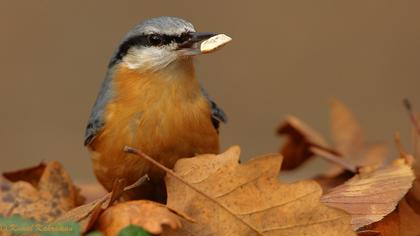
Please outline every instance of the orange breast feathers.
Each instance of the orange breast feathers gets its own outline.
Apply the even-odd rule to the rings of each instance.
[[[126,178],[129,182],[133,182],[146,173],[152,178],[161,178],[163,173],[158,170],[147,162],[135,156],[124,153],[123,148],[128,145],[139,149],[168,167],[172,168],[178,158],[185,157],[190,157],[200,153],[217,153],[219,149],[218,134],[211,121],[211,108],[208,101],[202,94],[191,63],[191,66],[181,71],[155,72],[141,72],[129,69],[122,65],[115,69],[113,80],[113,97],[105,109],[104,125],[101,131],[89,146],[92,153],[93,164],[95,173],[98,179],[109,191],[112,187],[113,181],[117,178]]]

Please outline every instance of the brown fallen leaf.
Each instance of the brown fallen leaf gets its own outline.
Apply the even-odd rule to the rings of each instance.
[[[59,217],[55,219],[55,223],[64,222],[75,222],[79,223],[82,233],[89,231],[92,224],[91,222],[95,222],[99,216],[97,212],[101,212],[109,206],[109,201],[111,197],[111,192],[102,197],[89,203],[83,205],[75,208],[65,213]]]
[[[163,231],[165,226],[173,230],[178,230],[181,226],[180,216],[166,207],[166,206],[156,202],[145,200],[138,200],[136,201],[130,201],[117,204],[107,209],[100,217],[97,223],[97,229],[104,233],[107,236],[117,235],[120,230],[130,225],[136,225],[153,234],[161,234]]]
[[[400,202],[395,210],[380,221],[365,227],[369,229],[381,232],[381,235],[386,236],[416,236],[420,235],[420,229],[419,225],[420,219],[420,197],[419,175],[418,162],[418,157],[414,157],[406,153],[403,149],[401,144],[397,138],[397,145],[399,149],[401,157],[405,158],[408,160],[413,159],[411,160],[417,159],[414,163],[414,173],[416,174],[416,178],[413,183],[413,186],[410,190]]]
[[[322,187],[323,191],[324,192],[328,192],[329,190],[342,184],[346,181],[354,176],[354,173],[349,171],[345,171],[343,172],[340,168],[340,172],[335,174],[334,172],[329,172],[318,176],[313,179]]]
[[[375,144],[371,145],[366,143],[363,131],[350,109],[337,99],[332,99],[331,104],[331,129],[334,145],[338,152],[342,154],[345,159],[351,163],[358,166],[369,166],[381,164],[386,159],[388,152],[388,147],[382,144]]]
[[[403,157],[396,160],[391,164],[380,169],[373,169],[369,167],[362,168],[359,174],[355,176],[343,184],[333,189],[329,192],[321,197],[321,202],[329,206],[345,210],[352,215],[352,226],[354,230],[378,221],[393,211],[398,203],[404,196],[411,187],[414,179],[414,174],[410,165],[411,161]]]
[[[4,177],[8,180],[12,182],[24,181],[29,183],[35,187],[38,187],[39,182],[44,172],[46,167],[46,163],[40,163],[38,165],[14,171],[9,172],[5,172],[1,175]]]
[[[392,214],[387,215],[384,219],[369,226],[368,229],[373,230],[380,232],[382,236],[416,236],[420,235],[420,228],[419,224],[420,220],[420,215],[413,210],[410,206],[405,199],[402,199],[399,204],[396,210],[391,213]]]
[[[413,184],[413,188],[410,191],[407,196],[407,201],[412,208],[418,213],[416,214],[420,214],[420,133],[419,128],[420,114],[415,115],[411,113],[411,119],[413,127],[412,130],[412,138],[413,154],[415,161],[413,166],[414,172],[416,176],[416,179]],[[412,112],[411,109],[410,107],[410,112]]]
[[[400,155],[403,156],[407,156],[411,157],[414,161],[413,166],[413,170],[416,177],[416,178],[413,182],[413,186],[410,190],[405,197],[405,199],[408,204],[412,209],[415,212],[419,215],[420,215],[420,158],[419,154],[416,154],[412,156],[406,153],[401,146],[400,151]],[[420,134],[418,134],[416,128],[413,129],[414,133],[414,151],[416,150],[417,144],[420,144],[420,143],[416,143],[420,140]]]
[[[317,155],[328,159],[335,155],[335,158],[340,159],[349,166],[355,167],[370,166],[376,166],[381,165],[388,156],[388,146],[381,144],[368,144],[366,143],[363,131],[350,109],[337,99],[332,99],[331,104],[331,110],[330,117],[332,138],[334,142],[333,147],[342,155],[336,155],[333,153],[323,153],[313,149],[313,152]],[[352,177],[354,172],[347,168],[343,168],[343,165],[336,165],[314,179],[323,186],[324,192],[343,183],[347,180],[345,177]]]
[[[311,128],[306,124],[296,117],[292,116],[288,116],[284,122],[280,126],[277,130],[278,135],[287,135],[288,138],[285,144],[281,147],[280,152],[283,156],[283,160],[282,167],[283,170],[292,170],[298,167],[315,154],[309,149],[313,146],[328,150],[334,152],[332,149],[322,136],[316,131]]]
[[[65,212],[79,205],[81,197],[78,193],[78,189],[74,186],[69,174],[65,171],[60,163],[55,161],[48,163],[42,163],[37,166],[13,172],[4,173],[0,178],[0,215],[9,216],[15,214],[21,215],[22,217],[35,220],[39,222],[49,222],[61,215]]]
[[[148,176],[144,176],[134,183],[130,185],[125,187],[125,182],[117,180],[114,184],[113,191],[91,202],[78,207],[71,210],[62,215],[54,220],[55,223],[62,222],[75,222],[79,223],[82,233],[85,233],[92,229],[100,215],[109,207],[120,197],[122,193],[130,190],[134,188],[139,186],[148,180]]]
[[[322,150],[315,147],[311,147],[311,151],[318,156],[322,157],[325,159],[335,159],[335,163],[341,165],[336,165],[327,170],[323,173],[314,178],[322,187],[325,193],[330,189],[342,184],[347,180],[354,176],[358,167],[369,166],[379,166],[383,159],[387,156],[388,150],[385,146],[379,145],[373,145],[370,149],[366,150],[365,154],[354,160],[345,156],[338,156],[330,152],[326,152]],[[370,165],[366,163],[371,163]]]
[[[355,235],[350,226],[350,217],[344,212],[320,204],[319,199],[322,191],[319,185],[313,181],[302,181],[291,184],[280,183],[277,178],[282,159],[280,155],[274,154],[262,156],[243,164],[239,164],[240,149],[236,146],[230,148],[225,152],[219,155],[202,155],[192,158],[181,159],[176,164],[174,168],[177,178],[170,174],[165,178],[168,194],[168,200],[167,205],[178,212],[182,212],[194,219],[196,223],[182,221],[183,226],[175,235]]]
[[[364,144],[364,135],[362,130],[360,126],[351,111],[341,102],[336,99],[332,99],[330,107],[330,118],[332,138],[333,138],[335,148],[341,152],[351,156],[355,154],[354,152],[363,148]]]
[[[411,104],[406,98],[404,104],[408,112],[412,127],[412,138],[413,154],[413,158],[415,159],[414,163],[413,168],[416,178],[413,183],[413,186],[408,193],[405,198],[407,202],[410,206],[416,213],[420,215],[420,114],[415,114],[412,109]],[[400,143],[400,151],[401,155],[407,155],[403,148]]]

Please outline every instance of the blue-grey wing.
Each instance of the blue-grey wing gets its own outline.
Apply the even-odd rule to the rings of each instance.
[[[227,121],[227,117],[225,113],[208,94],[204,88],[202,86],[201,88],[202,94],[206,97],[209,102],[210,105],[212,110],[211,119],[212,122],[214,127],[217,129],[219,128],[220,122],[226,123]]]
[[[112,95],[111,81],[112,77],[111,73],[113,72],[111,68],[107,74],[103,82],[99,93],[95,103],[92,109],[91,115],[90,115],[86,129],[85,134],[84,141],[84,145],[89,145],[93,141],[104,125],[104,113],[105,107]]]

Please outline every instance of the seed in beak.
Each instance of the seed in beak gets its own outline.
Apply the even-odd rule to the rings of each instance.
[[[228,36],[224,34],[218,34],[204,41],[200,44],[200,49],[201,53],[209,53],[218,49],[230,42],[233,39]]]

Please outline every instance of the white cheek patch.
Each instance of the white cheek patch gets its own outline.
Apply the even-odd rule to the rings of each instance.
[[[133,69],[152,70],[156,71],[162,69],[168,65],[172,62],[177,59],[177,53],[171,49],[171,45],[160,47],[149,47],[133,48],[129,50],[122,60],[126,64],[128,68]]]

